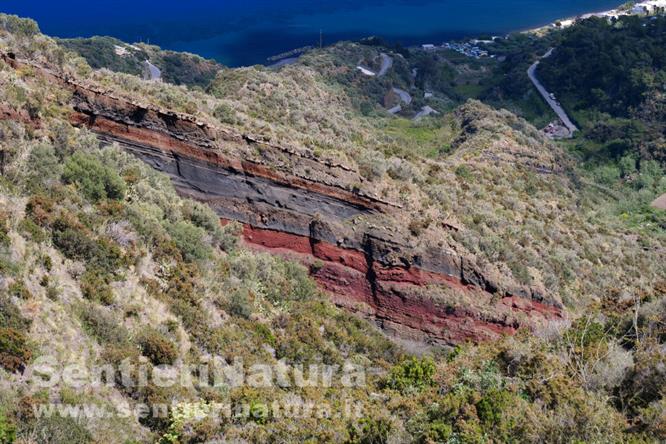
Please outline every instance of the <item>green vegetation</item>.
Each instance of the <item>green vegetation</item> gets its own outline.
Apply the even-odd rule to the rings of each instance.
[[[80,187],[84,195],[93,201],[98,201],[102,199],[121,199],[124,197],[126,185],[119,175],[108,167],[103,165],[95,157],[81,153],[76,153],[67,160],[64,166],[63,179],[66,183],[72,183]]]
[[[8,421],[4,413],[5,412],[0,412],[0,444],[11,444],[15,442],[16,436],[16,429],[14,425]]]
[[[582,132],[576,138],[567,144],[570,151],[583,161],[588,174],[618,201],[612,213],[634,228],[649,231],[662,230],[666,224],[663,213],[650,208],[650,203],[657,197],[666,192],[664,141],[665,116],[662,111],[664,94],[664,33],[666,18],[623,17],[618,20],[593,19],[586,20],[562,32],[556,51],[539,67],[539,74],[550,90],[554,91],[567,110],[571,112]]]
[[[665,42],[666,16],[647,19],[636,17],[624,17],[611,23],[600,19],[587,20],[565,31],[560,45],[551,58],[545,60],[539,72],[545,83],[556,92],[561,101],[572,113],[583,132],[583,141],[575,145],[585,159],[600,163],[609,160],[615,161],[624,156],[631,154],[646,160],[654,159],[664,164],[666,157],[664,150],[664,132],[666,117],[663,112],[664,88],[666,73],[664,46]]]
[[[436,370],[434,362],[430,359],[419,360],[415,358],[411,358],[392,368],[387,382],[387,386],[401,392],[418,391],[429,386],[433,385],[433,377]]]
[[[0,366],[10,372],[16,372],[28,364],[32,356],[32,350],[27,333],[28,329],[30,328],[31,322],[22,315],[15,304],[10,300],[8,296],[0,296]]]

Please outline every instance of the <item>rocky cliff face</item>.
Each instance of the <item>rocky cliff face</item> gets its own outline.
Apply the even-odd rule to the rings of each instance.
[[[418,247],[390,228],[390,218],[400,218],[402,209],[363,190],[363,180],[353,168],[318,158],[309,152],[271,144],[249,136],[237,134],[197,121],[194,117],[162,110],[113,96],[104,91],[63,78],[44,69],[43,73],[72,91],[72,124],[90,128],[104,140],[116,142],[154,167],[170,176],[180,193],[209,204],[219,215],[222,221],[238,221],[244,226],[243,239],[249,247],[292,257],[309,266],[313,276],[336,303],[369,317],[388,330],[408,339],[437,344],[487,340],[513,333],[520,327],[534,327],[563,317],[561,304],[527,288],[504,290],[480,272],[473,262],[451,250],[435,247]]]

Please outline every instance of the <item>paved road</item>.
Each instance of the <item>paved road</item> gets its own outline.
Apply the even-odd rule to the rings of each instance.
[[[145,66],[144,77],[147,80],[157,81],[161,80],[161,70],[154,65],[148,60],[144,61]]]
[[[544,99],[557,115],[570,132],[572,134],[578,130],[560,104],[555,100],[550,97],[550,94],[541,83],[536,76],[536,70],[540,63],[540,61],[536,61],[528,70],[528,76],[532,82]],[[554,50],[552,47],[542,58],[546,58],[550,56]]]
[[[384,76],[392,67],[393,65],[393,59],[385,53],[381,53],[382,63],[381,67],[377,75],[380,77]]]
[[[393,90],[400,98],[402,102],[406,103],[407,105],[411,104],[412,100],[411,96],[407,91],[394,87]]]
[[[426,105],[426,106],[422,107],[421,111],[418,112],[415,116],[413,120],[418,120],[424,117],[426,117],[432,114],[438,114],[440,113],[431,107]]]
[[[388,110],[388,113],[392,114],[396,114],[402,111],[402,109],[401,105],[397,105],[392,108]]]
[[[381,77],[385,75],[392,67],[394,62],[392,58],[385,53],[381,53],[382,63],[379,71],[375,72],[367,67],[358,64],[357,69],[359,70],[364,74],[372,77],[376,76]]]
[[[269,68],[276,69],[285,66],[289,65],[294,64],[299,60],[298,56],[294,57],[291,57],[279,60],[279,61],[268,66]]]
[[[361,65],[358,65],[357,68],[359,70],[365,75],[373,77],[376,76],[376,73],[368,68]]]

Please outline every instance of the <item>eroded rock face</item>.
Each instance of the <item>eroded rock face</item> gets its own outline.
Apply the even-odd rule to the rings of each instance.
[[[560,307],[506,294],[495,294],[463,280],[462,259],[453,255],[442,255],[437,263],[440,272],[426,270],[406,261],[402,255],[397,263],[388,258],[387,251],[395,254],[399,246],[366,234],[363,250],[344,248],[318,239],[244,225],[243,236],[246,244],[256,249],[297,259],[309,266],[312,274],[322,288],[329,292],[335,303],[368,316],[404,338],[440,345],[495,339],[503,334],[514,334],[521,326],[561,319],[562,312]],[[439,286],[456,295],[461,303],[453,305],[448,298],[438,298],[436,293],[425,291],[430,286]]]
[[[389,331],[407,339],[435,344],[453,344],[461,342],[490,340],[524,327],[535,327],[564,317],[561,304],[527,288],[511,290],[503,289],[485,276],[473,262],[453,251],[435,247],[417,247],[391,230],[369,222],[385,217],[401,218],[400,207],[357,189],[364,181],[353,168],[317,158],[309,152],[270,144],[260,140],[212,127],[192,117],[134,103],[47,72],[47,76],[73,91],[71,123],[86,126],[105,140],[117,142],[156,169],[168,174],[181,194],[208,203],[224,221],[233,220],[243,224],[243,238],[247,246],[298,260],[309,267],[312,275],[335,303],[371,318]]]

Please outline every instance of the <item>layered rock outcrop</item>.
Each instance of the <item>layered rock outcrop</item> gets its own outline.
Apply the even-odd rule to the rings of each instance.
[[[529,289],[504,290],[484,275],[472,261],[447,248],[418,246],[390,228],[390,220],[406,216],[398,206],[362,190],[363,180],[353,168],[328,160],[321,160],[309,151],[271,144],[253,137],[234,133],[199,121],[193,117],[139,104],[45,70],[45,74],[72,91],[72,124],[89,127],[104,140],[116,142],[155,168],[169,175],[180,193],[209,204],[224,221],[234,220],[243,224],[243,239],[249,247],[291,257],[309,266],[313,276],[337,304],[361,313],[402,337],[422,342],[445,344],[493,339],[503,334],[511,334],[521,327],[534,327],[564,317],[561,304]]]

